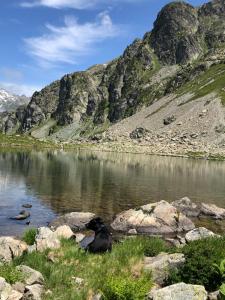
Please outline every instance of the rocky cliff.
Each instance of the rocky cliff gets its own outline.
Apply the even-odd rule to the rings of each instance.
[[[79,139],[96,139],[96,135],[106,139],[117,139],[118,136],[129,139],[133,136],[133,132],[140,127],[142,132],[152,131],[156,134],[162,132],[170,139],[174,136],[185,134],[189,135],[194,134],[203,139],[208,136],[207,141],[216,141],[221,144],[225,130],[224,110],[225,96],[225,0],[215,0],[197,8],[183,2],[173,2],[165,6],[159,13],[151,32],[146,33],[143,38],[135,40],[124,52],[120,57],[106,64],[94,66],[85,71],[66,75],[60,80],[53,83],[42,90],[34,94],[28,106],[10,116],[5,116],[3,123],[11,117],[10,130],[3,124],[5,133],[19,131],[25,133],[29,133],[38,138],[48,138],[63,141],[73,141]],[[200,125],[200,133],[193,132]],[[193,112],[197,112],[197,117],[192,119]],[[204,117],[199,117],[202,113]],[[175,121],[179,120],[179,124]]]

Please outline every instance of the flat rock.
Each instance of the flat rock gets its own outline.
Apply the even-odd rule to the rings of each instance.
[[[50,223],[50,227],[51,226],[56,228],[62,225],[68,225],[73,231],[77,231],[85,229],[85,225],[91,221],[95,216],[95,214],[87,212],[72,212],[58,217]]]
[[[217,235],[211,231],[203,227],[199,227],[192,230],[187,233],[186,232],[185,238],[187,242],[195,241],[198,240],[211,237],[219,237],[219,235]]]
[[[123,212],[119,214],[111,225],[114,230],[123,232],[127,232],[131,229],[136,229],[137,233],[160,234],[168,234],[182,232],[186,232],[191,230],[195,228],[194,223],[187,217],[181,213],[173,206],[166,201],[162,200],[163,201],[142,206],[137,209],[131,209]]]
[[[60,248],[60,242],[59,238],[48,228],[46,227],[43,227],[39,228],[35,239],[36,247],[37,251],[43,252],[44,251],[47,249],[56,249]]]
[[[161,289],[155,290],[154,290],[148,295],[148,299],[155,300],[182,300],[180,299],[189,300],[207,300],[207,293],[204,287],[199,285],[192,285],[183,283],[179,283]]]
[[[31,300],[29,299],[36,300],[40,300],[42,299],[42,295],[44,291],[44,287],[43,286],[39,284],[35,284],[35,285],[26,286],[26,293],[24,294],[24,298],[22,299],[27,300]]]
[[[219,219],[221,220],[225,219],[225,209],[223,208],[217,207],[217,206],[213,204],[209,204],[203,203],[201,205],[201,214],[205,216],[211,217],[215,219]]]
[[[152,273],[153,280],[156,284],[161,286],[164,284],[167,279],[169,275],[169,270],[178,268],[179,267],[183,264],[184,264],[185,260],[184,254],[178,253],[170,254],[164,253],[162,253],[154,257],[145,257],[144,262],[144,269],[146,270],[150,270]]]
[[[33,269],[29,267],[24,265],[19,265],[21,266],[17,266],[16,269],[21,272],[24,276],[26,285],[41,284],[43,285],[44,284],[44,280],[43,276],[40,272]]]
[[[0,240],[0,262],[5,262],[3,263],[11,262],[14,257],[18,257],[23,255],[23,253],[27,251],[28,247],[26,243],[22,241],[16,239],[12,237],[1,237]]]
[[[198,217],[200,214],[200,207],[196,204],[191,201],[188,197],[184,197],[184,198],[175,201],[170,204],[173,205],[175,207],[182,213],[188,217]]]

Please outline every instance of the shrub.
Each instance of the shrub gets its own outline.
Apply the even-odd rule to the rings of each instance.
[[[30,229],[25,231],[23,235],[22,240],[28,244],[29,245],[33,245],[35,242],[35,237],[37,233],[37,229],[33,228]]]
[[[107,279],[102,291],[104,300],[141,300],[145,299],[146,295],[150,290],[152,286],[152,282],[150,276],[151,275],[143,274],[140,278],[136,279],[131,276],[125,275],[124,273],[124,276],[115,276]]]
[[[162,252],[169,252],[171,251],[171,247],[169,247],[163,239],[157,238],[151,237],[153,238],[146,238],[146,241],[143,248],[144,248],[144,255],[147,256],[152,257],[157,255]]]
[[[214,291],[220,287],[221,281],[221,277],[216,270],[215,264],[220,264],[221,260],[225,257],[225,238],[209,238],[192,242],[181,249],[182,253],[185,255],[186,261],[184,265],[176,271],[171,271],[168,284],[171,284],[183,281],[186,283],[204,285],[208,291]]]
[[[9,284],[13,284],[19,281],[23,281],[24,278],[23,277],[22,273],[17,270],[16,270],[15,266],[11,265],[6,265],[6,264],[4,265],[0,265],[0,277],[5,278],[5,279]]]

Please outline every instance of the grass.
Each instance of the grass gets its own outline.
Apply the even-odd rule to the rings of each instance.
[[[23,241],[27,243],[27,244],[31,246],[32,245],[35,243],[35,238],[37,233],[37,229],[33,228],[26,230],[23,235],[22,238]]]
[[[0,277],[1,277],[5,278],[6,282],[10,283],[8,284],[13,284],[19,281],[23,281],[24,278],[23,277],[22,273],[17,270],[16,269],[14,265],[10,264],[8,265],[0,265]]]
[[[15,265],[24,264],[41,272],[45,278],[46,288],[52,290],[52,295],[45,295],[45,300],[59,299],[68,300],[83,300],[87,299],[96,293],[101,292],[104,296],[104,300],[140,300],[145,299],[145,295],[149,292],[152,286],[151,273],[143,271],[143,260],[144,254],[152,254],[156,255],[161,252],[167,249],[164,242],[156,238],[142,237],[126,238],[123,242],[115,244],[112,252],[100,255],[95,255],[89,254],[78,248],[74,241],[68,241],[62,240],[62,245],[60,249],[54,251],[42,253],[34,252],[17,259],[14,262]],[[75,276],[84,279],[83,285],[79,285],[74,281]],[[54,263],[49,261],[48,256],[54,257]]]
[[[213,92],[217,93],[217,94],[221,99],[222,104],[225,105],[225,63],[220,63],[222,64],[215,65],[198,77],[183,86],[177,91],[178,95],[182,95],[188,93],[192,93],[195,95],[190,99],[187,101],[189,102],[197,99],[208,95]],[[183,105],[186,103],[183,103],[179,105]]]

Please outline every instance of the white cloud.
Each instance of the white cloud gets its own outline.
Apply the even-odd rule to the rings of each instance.
[[[49,7],[56,8],[60,9],[59,8],[67,7],[77,9],[86,9],[91,7],[94,6],[100,2],[102,2],[102,0],[31,0],[28,2],[29,1],[22,2],[21,6],[26,7],[44,6]]]
[[[23,79],[23,73],[20,71],[12,68],[8,68],[4,67],[6,68],[1,68],[0,71],[0,75],[3,76],[5,80],[10,81],[19,81]]]
[[[87,23],[81,24],[73,17],[65,17],[64,24],[61,28],[50,24],[46,24],[47,33],[38,37],[33,37],[25,39],[26,51],[35,58],[36,58],[41,66],[51,66],[60,63],[64,63],[75,64],[79,57],[92,53],[97,43],[109,38],[113,37],[119,34],[120,32],[119,28],[113,24],[111,19],[107,12],[102,12],[97,17],[96,21],[92,23]]]
[[[32,96],[32,94],[36,91],[38,91],[42,88],[38,86],[37,86],[22,84],[18,84],[7,82],[0,82],[0,88],[2,88],[12,93],[17,95],[21,95]]]

